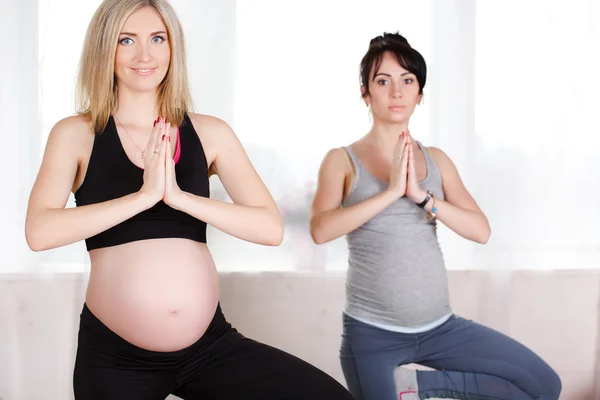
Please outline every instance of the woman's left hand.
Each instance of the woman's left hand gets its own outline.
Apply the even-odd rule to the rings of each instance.
[[[175,162],[171,154],[170,147],[170,136],[171,126],[168,122],[165,135],[168,142],[168,147],[169,151],[165,152],[165,190],[163,198],[163,202],[173,208],[177,208],[177,201],[183,193],[177,183],[175,171]]]
[[[414,156],[413,143],[409,135],[408,164],[406,195],[407,197],[416,203],[420,203],[427,197],[427,192],[420,187],[417,176],[416,171]]]

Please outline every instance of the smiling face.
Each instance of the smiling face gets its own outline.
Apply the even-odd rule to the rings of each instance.
[[[416,106],[421,100],[420,87],[415,75],[404,68],[400,65],[395,55],[389,51],[382,54],[381,63],[378,69],[373,68],[369,75],[369,93],[364,93],[365,87],[362,87],[364,99],[367,105],[371,105],[372,113],[374,119],[385,123],[403,123],[408,121]]]
[[[171,54],[167,29],[158,12],[152,6],[146,6],[135,11],[128,17],[119,35],[115,61],[115,74],[118,87],[138,92],[155,91],[164,79],[169,69]]]

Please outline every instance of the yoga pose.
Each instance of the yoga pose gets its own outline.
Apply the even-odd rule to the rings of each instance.
[[[37,251],[55,248],[84,240],[92,263],[85,304],[81,313],[73,382],[76,400],[163,400],[171,393],[188,400],[209,399],[352,399],[350,393],[338,382],[313,366],[289,354],[244,337],[227,322],[219,305],[218,275],[206,242],[207,223],[242,240],[276,247],[282,241],[283,223],[273,198],[251,164],[238,138],[226,123],[214,117],[191,113],[183,35],[177,17],[167,0],[106,0],[99,6],[87,30],[79,72],[79,113],[58,122],[50,132],[43,159],[29,202],[25,234],[30,247]],[[209,199],[209,175],[218,175],[234,204]],[[75,195],[77,208],[65,208],[71,190]]]
[[[372,112],[373,122],[371,130],[362,138],[349,146],[330,150],[322,162],[310,220],[311,235],[316,243],[325,243],[346,234],[349,250],[349,262],[346,285],[346,305],[343,316],[343,334],[340,352],[341,364],[349,389],[357,400],[376,400],[442,398],[460,399],[557,400],[561,389],[560,378],[542,359],[520,343],[494,330],[454,315],[449,302],[447,275],[436,232],[436,224],[438,220],[462,237],[482,244],[487,242],[491,232],[487,219],[463,184],[452,161],[442,150],[432,147],[428,148],[414,138],[409,130],[409,120],[415,108],[421,101],[426,80],[426,65],[424,59],[401,35],[387,33],[373,39],[360,65],[361,90],[364,101]],[[416,371],[402,366],[416,362],[436,371]]]

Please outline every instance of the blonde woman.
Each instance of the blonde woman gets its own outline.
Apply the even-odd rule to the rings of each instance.
[[[26,226],[27,243],[36,252],[85,240],[91,261],[90,279],[81,316],[74,374],[75,399],[94,400],[162,400],[171,393],[186,399],[351,399],[351,395],[335,380],[314,367],[290,355],[242,336],[227,322],[220,309],[217,273],[206,243],[206,224],[247,241],[272,246],[281,244],[283,232],[282,220],[272,197],[251,164],[241,144],[227,124],[217,118],[191,113],[191,100],[188,88],[183,33],[174,11],[166,0],[106,0],[100,5],[88,28],[79,70],[80,113],[57,122],[50,133],[43,159],[29,202]],[[235,204],[209,199],[209,175],[217,174]],[[65,209],[70,190],[75,194],[77,207]]]

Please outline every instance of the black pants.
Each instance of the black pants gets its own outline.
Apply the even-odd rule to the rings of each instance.
[[[126,341],[110,330],[84,306],[81,315],[74,375],[74,391],[76,400],[163,400],[171,393],[186,400],[257,399],[265,400],[278,399],[353,399],[349,392],[335,380],[315,367],[287,353],[244,337],[227,322],[219,305],[207,331],[196,343],[184,349],[172,352],[159,352],[142,349]]]

